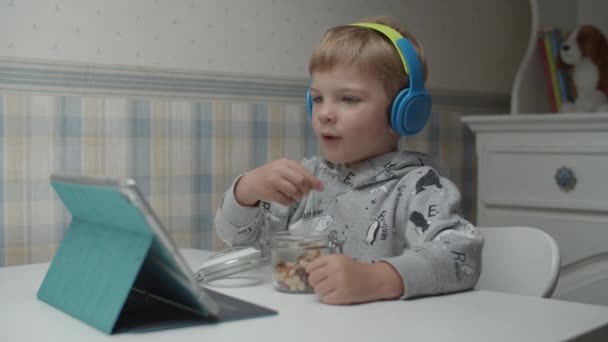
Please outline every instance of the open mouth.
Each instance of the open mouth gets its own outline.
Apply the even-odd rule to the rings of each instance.
[[[330,142],[334,142],[339,140],[340,138],[336,136],[327,134],[324,134],[320,137],[322,137],[323,141]]]

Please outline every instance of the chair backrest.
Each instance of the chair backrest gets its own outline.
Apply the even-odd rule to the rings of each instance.
[[[483,227],[479,228],[485,239],[482,255],[482,270],[476,289],[499,291],[525,295],[536,296],[548,298],[552,295],[558,280],[560,267],[560,255],[558,246],[552,237],[540,229],[528,227],[515,226],[513,227]]]

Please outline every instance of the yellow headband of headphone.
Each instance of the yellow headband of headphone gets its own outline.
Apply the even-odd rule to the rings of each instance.
[[[380,24],[372,23],[355,23],[348,26],[356,26],[370,28],[380,32],[390,39],[399,55],[405,68],[406,74],[408,75],[410,74],[408,65],[406,59],[397,43],[398,39],[404,39],[404,37],[396,30],[388,26]]]

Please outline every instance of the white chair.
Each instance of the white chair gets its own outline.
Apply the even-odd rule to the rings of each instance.
[[[543,231],[536,228],[515,226],[513,227],[483,227],[479,228],[485,239],[482,255],[482,270],[476,289],[497,291],[548,298],[552,295],[558,280],[560,265],[560,256],[559,249],[554,239]]]

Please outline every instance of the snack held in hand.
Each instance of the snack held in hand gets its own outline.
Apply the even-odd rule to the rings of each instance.
[[[334,234],[285,231],[276,234],[270,238],[270,244],[271,262],[273,273],[273,282],[276,289],[284,292],[297,293],[312,293],[314,292],[308,281],[308,275],[305,270],[305,265],[320,256],[341,251],[340,247],[335,238]]]

